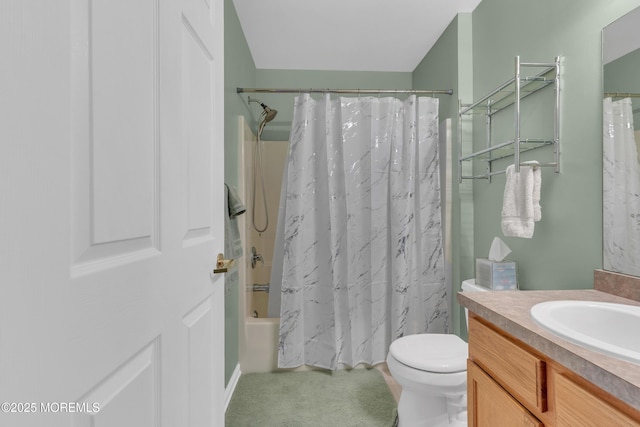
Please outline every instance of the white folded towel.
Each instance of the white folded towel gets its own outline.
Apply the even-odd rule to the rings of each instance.
[[[541,177],[541,172],[537,162],[528,162],[520,166],[520,172],[516,174],[514,165],[508,166],[506,170],[506,181],[503,200],[502,215],[502,232],[506,236],[529,238],[533,237],[534,227],[534,223],[541,219],[540,195]]]

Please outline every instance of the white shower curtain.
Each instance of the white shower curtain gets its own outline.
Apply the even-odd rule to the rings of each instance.
[[[392,98],[348,98],[315,100],[306,94],[296,97],[290,142],[290,152],[284,175],[271,281],[271,298],[281,283],[279,367],[286,368],[308,365],[332,369],[364,363],[372,365],[384,361],[391,341],[403,335],[426,332],[448,332],[448,313],[441,227],[438,143],[438,99],[412,97],[404,101]]]
[[[617,101],[605,97],[603,107],[604,116],[603,143],[603,229],[604,251],[604,269],[640,276],[640,261],[638,255],[640,251],[640,171],[637,146],[635,141],[632,105],[631,99],[627,98]]]

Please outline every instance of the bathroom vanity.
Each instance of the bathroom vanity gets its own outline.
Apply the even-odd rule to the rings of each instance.
[[[531,318],[530,309],[537,303],[555,300],[581,300],[620,303],[640,306],[639,302],[596,290],[553,291],[510,291],[458,294],[458,301],[470,311],[469,326],[468,399],[469,426],[640,426],[640,364],[625,361],[599,353],[571,343],[542,328]],[[638,339],[639,331],[629,331],[630,339]]]

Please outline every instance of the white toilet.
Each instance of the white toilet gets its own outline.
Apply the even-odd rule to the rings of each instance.
[[[410,335],[397,339],[391,344],[387,358],[388,369],[393,377],[402,387],[398,408],[399,427],[462,427],[467,425],[466,402],[466,368],[468,353],[467,343],[454,334],[427,334]],[[475,284],[475,279],[462,282],[462,292],[486,291],[489,289]],[[465,318],[469,314],[465,308]]]

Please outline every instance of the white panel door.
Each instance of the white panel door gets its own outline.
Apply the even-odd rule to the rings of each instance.
[[[100,0],[40,1],[9,0],[0,3],[0,200],[0,426],[93,426],[97,427],[216,426],[224,425],[224,282],[223,275],[211,275],[217,254],[223,252],[223,0]]]

